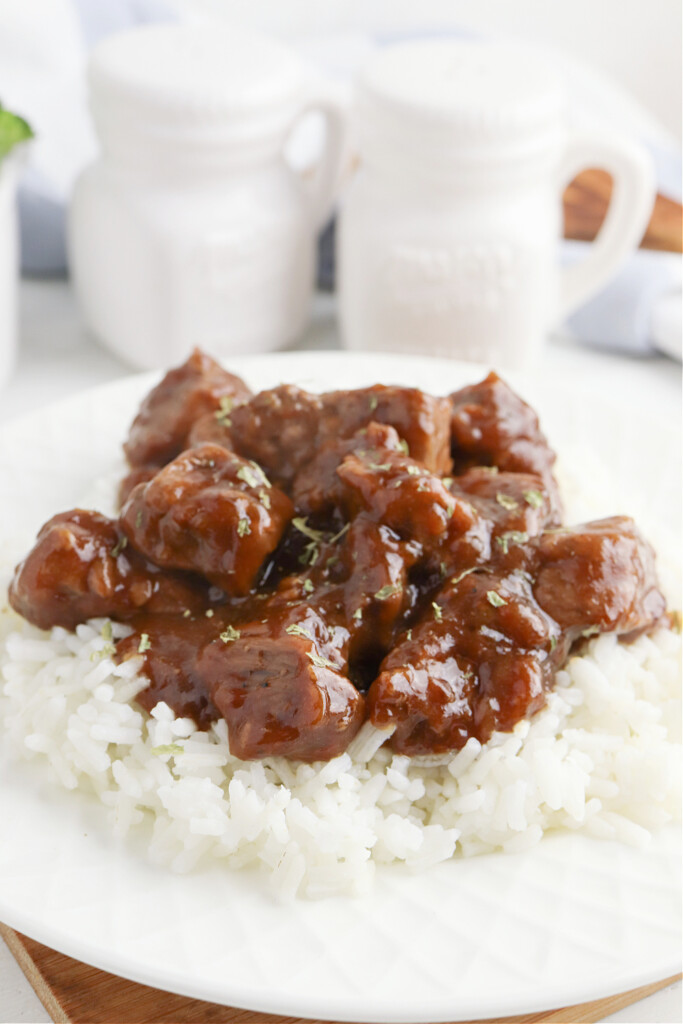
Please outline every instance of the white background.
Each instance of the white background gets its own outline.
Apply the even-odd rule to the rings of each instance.
[[[487,33],[502,32],[545,42],[606,72],[631,93],[673,134],[681,138],[681,39],[682,5],[678,0],[506,0],[175,0],[176,6],[189,12],[211,11],[251,25],[289,34],[347,31],[388,31],[446,27],[464,27]]]

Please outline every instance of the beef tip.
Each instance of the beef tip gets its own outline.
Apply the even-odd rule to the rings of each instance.
[[[348,438],[342,438],[324,443],[311,459],[296,475],[292,483],[291,494],[295,507],[307,516],[313,516],[323,519],[330,519],[343,503],[344,488],[337,474],[337,470],[346,456],[358,446],[358,435]]]
[[[296,507],[307,515],[329,518],[345,504],[346,488],[338,473],[339,468],[347,455],[356,452],[364,453],[369,458],[373,457],[376,462],[382,462],[382,452],[391,451],[401,455],[404,449],[400,438],[394,428],[373,422],[349,437],[337,438],[324,442],[308,463],[304,465],[293,481],[292,498]]]
[[[98,513],[76,509],[55,516],[44,525],[33,548],[17,568],[10,589],[10,603],[19,614],[43,630],[58,625],[70,630],[90,618],[107,616],[126,621],[143,609],[153,613],[180,613],[186,610],[207,607],[209,600],[208,588],[202,582],[178,573],[166,573],[148,562],[131,547],[115,523]]]
[[[234,451],[257,462],[282,486],[289,488],[296,473],[312,458],[317,446],[318,428],[322,406],[320,398],[291,385],[284,385],[274,389],[260,392],[244,405],[237,408],[231,416],[231,433]]]
[[[416,542],[420,547],[424,563],[436,571],[453,573],[488,559],[491,552],[491,525],[472,504],[469,495],[457,495],[452,479],[437,476],[400,451],[390,448],[376,448],[367,443],[346,457],[337,471],[337,475],[345,490],[344,504],[347,514],[354,516],[362,513],[390,527],[405,541]],[[373,431],[388,430],[373,424],[367,429],[367,442],[373,440]]]
[[[553,493],[549,493],[542,478],[530,473],[497,472],[496,467],[476,467],[453,479],[450,484],[451,492],[470,501],[481,515],[492,523],[493,551],[494,556],[505,554],[512,545],[522,544],[545,529],[560,524],[560,514]]]
[[[654,552],[629,517],[613,517],[580,526],[545,532],[535,543],[539,565],[534,593],[539,603],[565,630],[570,630],[573,636],[612,631],[622,634],[635,635],[656,625],[665,613],[665,601],[657,586]]]
[[[346,536],[342,557],[347,578],[343,585],[343,619],[348,624],[352,637],[351,656],[355,659],[369,658],[371,652],[379,651],[383,654],[391,644],[398,618],[412,607],[414,596],[409,588],[407,570],[416,558],[420,548],[402,543],[397,534],[386,525],[379,525],[366,515],[360,515],[353,522]]]
[[[286,489],[290,488],[296,476],[309,465],[317,454],[326,452],[321,462],[325,469],[335,462],[338,442],[352,437],[373,422],[392,426],[408,446],[412,456],[436,472],[446,472],[450,467],[450,405],[447,399],[434,398],[416,389],[378,386],[371,388],[314,395],[292,386],[283,386],[263,392],[235,411],[231,418],[231,434],[235,451],[259,462]],[[301,492],[309,493],[308,484],[301,482]],[[301,507],[313,511],[310,503]],[[310,472],[306,477],[309,485],[312,478]]]
[[[116,643],[116,658],[121,662],[142,656],[144,662],[142,673],[148,680],[148,686],[136,695],[136,702],[150,713],[161,700],[171,707],[178,717],[189,717],[203,730],[222,717],[211,701],[196,664],[199,653],[208,642],[227,628],[225,613],[227,605],[217,604],[210,608],[194,610],[191,615],[149,615],[144,612],[133,619],[134,633]]]
[[[334,391],[322,395],[323,421],[321,428],[322,440],[329,440],[352,435],[371,422],[392,426],[407,445],[410,456],[421,463],[429,470],[437,474],[449,472],[451,466],[450,449],[450,429],[451,407],[448,399],[434,397],[414,388],[377,385],[373,387],[349,391]]]
[[[424,566],[433,572],[437,570],[441,579],[454,576],[492,560],[492,523],[472,505],[468,507],[462,496],[458,496],[459,514],[452,517],[446,534],[440,546],[431,548]]]
[[[573,642],[582,636],[605,631],[632,636],[655,625],[665,614],[665,601],[657,588],[652,550],[639,534],[631,520],[623,517],[587,524],[576,529],[548,530],[520,548],[524,567],[510,571],[504,567],[467,570],[450,580],[439,592],[431,607],[386,657],[367,697],[370,718],[377,727],[397,726],[391,741],[396,751],[407,754],[439,752],[460,748],[471,734],[484,743],[495,730],[510,731],[516,722],[538,710]]]
[[[366,698],[369,719],[377,728],[386,729],[393,726],[395,730],[389,743],[397,753],[411,755],[440,753],[460,749],[473,733],[473,714],[472,697],[475,686],[474,672],[469,665],[450,652],[451,644],[447,627],[435,634],[434,629],[420,639],[419,645],[413,651],[409,639],[401,643],[383,663],[381,673],[371,686]]]
[[[132,469],[122,480],[118,489],[118,507],[121,508],[125,503],[132,490],[140,483],[147,483],[155,476],[159,468],[158,466],[140,466]]]
[[[460,500],[449,492],[439,476],[434,475],[413,459],[400,452],[368,447],[346,456],[337,472],[346,489],[346,507],[351,516],[365,510],[374,519],[389,526],[406,539],[413,539],[427,547],[440,543],[453,525],[459,535],[472,525],[475,514],[471,504]]]
[[[122,660],[142,654],[148,685],[135,699],[150,712],[159,701],[165,701],[179,716],[192,718],[201,729],[222,717],[209,695],[199,663],[206,647],[220,638],[225,645],[237,639],[242,629],[275,638],[292,634],[308,637],[314,646],[313,651],[323,659],[333,662],[336,669],[343,674],[347,663],[349,633],[325,604],[324,587],[321,601],[306,584],[309,576],[299,575],[283,579],[275,591],[251,595],[246,599],[216,603],[209,608],[186,612],[181,616],[139,614],[134,620],[135,633],[117,643],[117,657]],[[146,642],[140,645],[143,634]]]
[[[204,443],[216,444],[229,450],[233,450],[233,445],[231,431],[231,415],[225,410],[207,413],[197,419],[192,425],[187,440],[187,448],[194,447]]]
[[[390,743],[397,752],[411,755],[444,752],[461,748],[472,735],[485,742],[496,729],[510,730],[517,721],[541,708],[560,654],[567,653],[558,625],[539,607],[526,574],[516,572],[504,575],[479,570],[448,581],[420,619],[400,640],[381,665],[381,672],[370,688],[367,699],[370,719],[378,728],[396,727]]]
[[[179,617],[141,614],[134,619],[135,633],[117,644],[117,656],[122,660],[143,654],[148,686],[135,699],[149,711],[162,699],[179,715],[190,717],[203,729],[221,717],[221,712],[211,698],[205,677],[208,666],[225,665],[225,647],[241,640],[238,662],[243,666],[245,657],[257,656],[253,644],[264,641],[266,647],[280,641],[286,649],[292,637],[307,641],[309,663],[319,668],[327,667],[342,676],[346,673],[349,633],[333,616],[323,600],[312,597],[303,577],[289,577],[271,594],[260,593],[245,600],[217,604],[208,610]],[[260,703],[257,693],[250,698],[252,707],[264,703],[273,707],[273,694],[264,692]],[[308,675],[304,674],[301,684],[302,699],[310,703]],[[278,722],[283,731],[286,727],[287,706],[278,710]],[[267,756],[266,739],[262,737],[258,756]],[[229,681],[210,670],[211,677],[216,684]],[[233,726],[240,716],[233,710],[226,717]],[[323,742],[322,722],[314,742]],[[294,702],[289,713],[298,716],[298,706]],[[308,740],[304,737],[297,740],[303,751]],[[231,681],[237,691],[241,686],[241,678]],[[224,693],[223,710],[230,703]],[[277,742],[287,741],[286,732]],[[204,652],[213,645],[213,655]],[[140,642],[143,634],[146,640],[142,648]],[[286,699],[282,690],[277,699]],[[269,713],[266,707],[260,721]],[[296,696],[290,686],[289,697]],[[251,636],[251,645],[244,645]]]
[[[214,705],[226,719],[231,753],[245,760],[277,755],[304,761],[326,760],[341,754],[360,727],[364,716],[364,700],[340,668],[335,652],[316,643],[316,636],[325,635],[326,626],[311,608],[300,623],[291,620],[293,615],[272,615],[263,622],[254,622],[226,632],[205,647],[198,661],[198,668]]]
[[[344,643],[335,645],[343,654],[343,663],[354,682],[362,689],[367,687],[376,674],[377,666],[402,627],[402,620],[412,611],[418,591],[409,581],[409,572],[422,555],[422,548],[415,541],[404,542],[387,526],[375,523],[368,515],[362,513],[334,536],[311,529],[305,520],[295,519],[294,534],[303,529],[302,537],[307,543],[290,576],[282,580],[275,595],[267,601],[269,608],[282,601],[296,610],[299,604],[315,604],[331,630],[344,633]]]
[[[141,484],[133,490],[122,512],[122,526],[133,545],[160,566],[197,572],[230,595],[241,595],[250,590],[265,559],[276,547],[294,510],[286,495],[271,484],[260,467],[216,445],[205,444],[185,452],[164,468],[147,484]]]
[[[481,465],[495,466],[506,471],[536,474],[544,480],[546,489],[555,491],[556,487],[552,474],[555,456],[540,428],[538,418],[533,410],[495,373],[490,373],[482,382],[464,388],[450,395],[452,406],[451,429],[452,453],[455,473],[461,473],[472,466]]]
[[[192,424],[203,414],[210,413],[227,416],[233,404],[246,401],[251,393],[242,380],[226,371],[209,356],[196,349],[183,365],[168,372],[159,384],[146,396],[132,425],[124,450],[131,466],[163,466],[185,449]]]

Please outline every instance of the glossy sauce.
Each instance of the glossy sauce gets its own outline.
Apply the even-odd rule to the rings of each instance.
[[[632,636],[661,622],[666,607],[657,586],[652,550],[629,519],[618,517],[573,528],[563,527],[551,453],[533,412],[496,376],[441,400],[412,389],[380,387],[315,396],[287,385],[251,397],[246,386],[199,353],[171,373],[145,401],[126,448],[132,468],[119,521],[76,509],[51,519],[15,575],[9,598],[19,613],[44,628],[108,615],[130,623],[134,634],[118,643],[117,658],[142,657],[149,685],[137,699],[149,711],[161,700],[205,729],[221,715],[227,721],[231,752],[245,759],[278,755],[313,762],[342,753],[365,720],[392,731],[393,749],[411,756],[460,749],[471,735],[483,741],[538,710],[570,650],[594,632],[610,631]]]

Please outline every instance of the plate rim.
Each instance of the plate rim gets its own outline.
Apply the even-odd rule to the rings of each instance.
[[[266,1013],[320,1016],[320,1007],[307,1006],[303,1003],[285,1005],[280,999],[256,998],[246,990],[228,995],[193,981],[191,975],[181,976],[173,987],[158,977],[118,957],[107,959],[106,950],[94,954],[79,946],[78,939],[60,936],[59,930],[40,922],[31,914],[24,916],[8,907],[0,887],[0,912],[8,925],[57,950],[100,969],[118,974],[133,981],[196,998]],[[436,371],[445,364],[453,375],[471,374],[474,381],[482,378],[489,370],[484,364],[419,355],[406,356],[372,352],[356,353],[333,351],[295,351],[262,355],[229,357],[219,360],[229,369],[238,373],[256,373],[258,366],[268,362],[294,365],[293,375],[302,375],[301,368],[311,363],[316,364],[313,373],[320,373],[320,365],[344,362],[386,364],[388,372],[396,362],[399,376],[404,375],[406,365],[432,365]],[[21,428],[22,422],[40,416],[58,416],[62,410],[90,401],[93,397],[130,390],[135,382],[141,389],[157,380],[164,371],[146,371],[136,373],[83,390],[0,424],[0,445],[7,433]],[[423,1013],[409,1011],[405,1014],[365,1011],[363,1019],[369,1023],[417,1024],[422,1021],[450,1021],[481,1018],[472,1015],[478,1011],[469,1003],[461,1009],[439,1004],[438,1000]],[[486,1016],[548,1010],[548,998],[529,998],[511,1007],[510,1000],[488,993],[485,1009]],[[585,1002],[626,991],[616,969],[581,992],[580,1001]],[[635,988],[671,976],[680,970],[680,962],[674,957],[665,965],[644,967],[641,973],[629,976],[629,988]],[[537,383],[550,375],[545,371],[541,373],[506,372],[502,375],[517,387],[519,379]],[[341,1021],[358,1020],[357,1014],[349,1015],[348,1008],[330,1002],[323,1014]],[[576,1005],[576,997],[569,986],[555,997],[564,1005]],[[571,388],[564,379],[552,381],[554,387],[567,391]]]
[[[575,991],[569,983],[562,989],[556,987],[552,1000],[530,994],[514,1004],[506,996],[488,995],[483,1017],[471,1000],[458,1007],[438,1000],[427,1005],[421,1000],[419,1009],[411,1004],[402,1012],[365,1008],[362,1017],[363,1024],[420,1024],[479,1020],[547,1011],[562,1007],[576,1006],[630,991],[680,974],[683,964],[681,958],[673,956],[669,962],[645,967],[638,973],[629,975],[629,985],[625,989],[623,976],[614,971],[587,985],[577,1000]],[[23,924],[21,918],[7,919],[0,895],[0,908],[4,924],[54,950],[97,969],[162,991],[228,1007],[258,1013],[307,1018],[320,1018],[319,1005],[287,997],[284,1004],[281,997],[264,998],[252,989],[234,990],[229,996],[210,985],[202,987],[190,974],[177,974],[171,983],[160,983],[157,976],[140,968],[131,960],[108,956],[105,951],[94,953],[76,939],[64,938],[50,927],[37,923],[31,915]],[[351,1013],[345,1000],[330,1000],[321,1019],[357,1024],[361,1019],[357,1013]]]

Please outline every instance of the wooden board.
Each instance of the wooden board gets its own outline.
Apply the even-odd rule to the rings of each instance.
[[[122,979],[79,962],[46,947],[0,924],[0,932],[48,1012],[57,1024],[306,1024],[298,1018],[271,1016],[222,1006],[168,993]],[[479,1024],[593,1024],[608,1015],[647,996],[676,981],[681,974],[649,985],[607,998],[575,1006],[507,1018],[498,1018]],[[333,1022],[316,1021],[311,1024],[333,1024]]]
[[[612,193],[612,179],[606,171],[598,169],[588,169],[577,176],[567,188],[564,194],[564,233],[566,238],[589,241],[594,239],[605,217]],[[683,208],[679,203],[658,193],[650,221],[640,244],[642,248],[679,253],[683,251]]]

